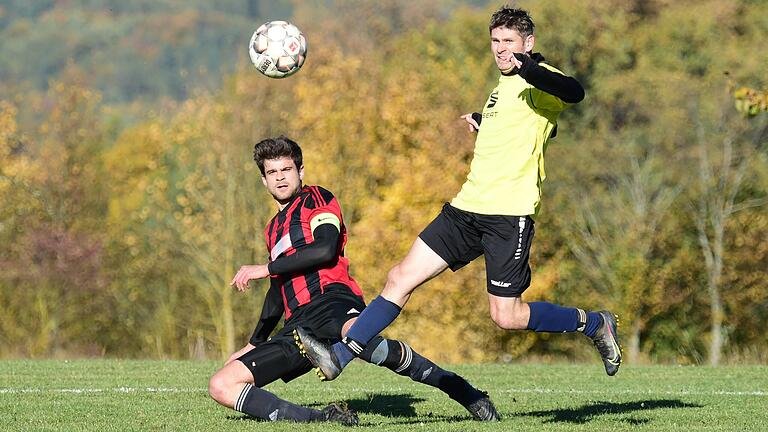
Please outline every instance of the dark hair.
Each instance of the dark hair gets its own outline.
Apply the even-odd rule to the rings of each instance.
[[[294,141],[283,135],[277,137],[265,139],[257,143],[254,148],[254,159],[263,177],[265,175],[264,166],[264,161],[269,160],[290,157],[295,164],[297,169],[301,168],[303,164],[302,152],[300,146]]]
[[[499,27],[505,27],[518,31],[523,38],[534,34],[535,26],[527,10],[512,8],[508,6],[503,6],[492,15],[489,26],[489,31]]]

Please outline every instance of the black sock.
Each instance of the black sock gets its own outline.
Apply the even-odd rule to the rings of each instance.
[[[269,392],[251,384],[246,384],[239,396],[235,404],[234,409],[254,417],[270,421],[283,420],[291,420],[299,422],[308,422],[321,419],[322,415],[320,411],[297,405],[281,399]]]
[[[364,351],[360,354],[360,358],[372,363],[388,368],[400,375],[407,376],[416,381],[438,388],[445,393],[452,399],[463,405],[471,403],[485,396],[484,394],[473,387],[462,377],[450,371],[446,371],[428,359],[413,351],[411,347],[400,341],[388,340],[378,336],[369,343]]]

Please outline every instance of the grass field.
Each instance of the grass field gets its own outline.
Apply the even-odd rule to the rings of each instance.
[[[636,367],[624,366],[615,378],[605,377],[601,365],[470,365],[452,367],[478,386],[489,391],[503,418],[502,424],[487,424],[471,421],[463,408],[437,391],[376,367],[354,362],[342,376],[330,383],[320,383],[312,373],[289,384],[274,383],[266,388],[286,399],[319,408],[332,401],[345,400],[360,413],[361,427],[371,430],[480,431],[572,430],[597,431],[646,430],[661,431],[768,431],[768,366],[753,366],[716,368],[660,366]],[[206,394],[207,380],[219,363],[196,361],[47,360],[43,361],[0,361],[0,431],[60,430],[65,431],[90,430],[271,431],[317,431],[350,430],[346,427],[326,424],[303,425],[287,422],[267,423],[254,420],[215,404]]]

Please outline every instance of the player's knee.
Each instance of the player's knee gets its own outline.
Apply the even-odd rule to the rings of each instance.
[[[527,328],[527,320],[519,313],[517,313],[515,309],[503,311],[496,309],[491,309],[491,317],[498,327],[505,330],[522,330]]]
[[[227,379],[220,374],[214,374],[209,381],[208,390],[210,397],[216,401],[221,404],[225,404],[226,397],[229,384]]]
[[[386,286],[395,289],[400,284],[402,273],[400,265],[397,265],[390,269],[387,275],[387,279]]]
[[[407,271],[403,268],[402,264],[398,264],[388,272],[385,290],[391,293],[396,293],[400,295],[410,294],[411,288],[407,282]]]

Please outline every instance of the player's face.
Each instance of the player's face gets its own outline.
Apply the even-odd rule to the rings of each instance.
[[[517,30],[504,27],[496,27],[491,32],[491,48],[498,68],[503,71],[508,70],[512,67],[512,57],[513,53],[524,53],[532,50],[534,43],[534,36],[530,35],[524,38]]]
[[[261,178],[264,184],[278,203],[281,209],[289,202],[294,195],[300,191],[302,185],[303,175],[303,167],[297,167],[291,158],[285,157],[284,158],[264,160],[264,167],[265,175]]]

